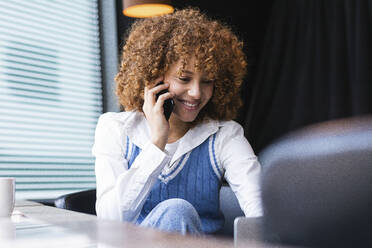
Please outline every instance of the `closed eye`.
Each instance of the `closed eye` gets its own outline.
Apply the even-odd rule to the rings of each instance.
[[[188,77],[179,77],[180,80],[186,82],[190,81],[190,78]]]

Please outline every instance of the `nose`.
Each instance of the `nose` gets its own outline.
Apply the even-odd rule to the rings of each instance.
[[[200,99],[201,95],[201,91],[200,82],[196,80],[190,84],[190,87],[188,91],[188,94],[195,99]]]

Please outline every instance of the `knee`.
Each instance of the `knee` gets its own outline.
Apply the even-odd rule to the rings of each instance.
[[[198,234],[202,233],[201,223],[200,218],[197,212],[193,206],[188,201],[181,199],[176,198],[163,201],[156,206],[144,220],[141,224],[142,226],[155,227],[161,230],[167,231],[178,232],[182,234]]]
[[[172,199],[166,200],[158,204],[157,208],[163,212],[168,214],[174,217],[193,216],[198,216],[198,214],[192,204],[187,201],[183,199],[177,198]]]

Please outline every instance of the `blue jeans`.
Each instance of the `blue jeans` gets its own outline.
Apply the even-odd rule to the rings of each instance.
[[[202,234],[201,221],[199,216],[197,212],[193,206],[187,201],[179,198],[174,198],[159,203],[146,217],[141,223],[140,226],[150,227],[165,231],[172,232],[177,232],[183,234]]]

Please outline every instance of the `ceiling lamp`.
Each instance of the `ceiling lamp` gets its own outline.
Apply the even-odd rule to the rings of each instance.
[[[174,10],[170,3],[172,1],[168,0],[123,0],[123,14],[130,17],[140,18],[144,18],[162,15],[170,13],[172,13]]]

